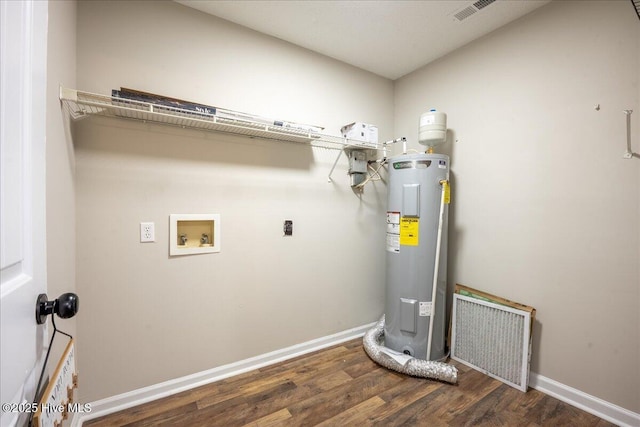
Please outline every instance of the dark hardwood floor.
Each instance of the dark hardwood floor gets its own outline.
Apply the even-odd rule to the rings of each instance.
[[[601,427],[614,425],[533,389],[524,393],[454,361],[459,370],[459,381],[457,385],[410,377],[384,369],[369,359],[359,339],[230,378],[90,421],[84,422],[84,426],[295,426],[472,426],[556,426]]]

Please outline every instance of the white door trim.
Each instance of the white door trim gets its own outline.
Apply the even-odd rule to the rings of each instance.
[[[0,305],[0,352],[2,385],[0,395],[1,403],[29,403],[33,400],[46,344],[47,330],[35,323],[35,302],[38,294],[46,291],[46,204],[45,171],[47,40],[48,2],[35,0],[0,1],[0,139],[1,143],[0,200]],[[23,411],[3,411],[0,415],[0,425],[4,427],[23,423],[29,415]]]

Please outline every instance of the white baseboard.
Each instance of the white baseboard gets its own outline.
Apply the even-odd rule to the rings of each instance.
[[[640,414],[636,413],[593,396],[533,372],[530,372],[529,386],[543,393],[553,397],[622,427],[636,427],[640,426]]]
[[[360,337],[375,325],[376,322],[254,357],[215,368],[96,401],[90,403],[91,412],[75,413],[71,421],[71,427],[80,427],[83,422],[171,395],[266,366],[290,359]],[[640,427],[640,414],[628,410],[533,372],[530,372],[529,386],[537,390],[622,427]]]
[[[375,325],[375,322],[365,325],[268,353],[183,377],[142,388],[89,403],[92,412],[75,413],[71,421],[71,427],[80,427],[83,422],[168,396],[243,373],[290,359],[360,337]]]

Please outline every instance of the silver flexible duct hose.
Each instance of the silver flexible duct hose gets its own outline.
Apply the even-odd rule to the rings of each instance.
[[[372,360],[384,367],[401,373],[413,376],[433,379],[443,381],[454,384],[457,383],[457,377],[458,371],[456,367],[442,362],[422,360],[387,348],[382,344],[384,334],[385,316],[383,315],[376,325],[365,334],[363,340],[363,344],[365,351]]]

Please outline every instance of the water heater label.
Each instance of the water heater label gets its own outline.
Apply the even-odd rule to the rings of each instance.
[[[400,212],[391,211],[387,211],[387,216],[386,220],[387,224],[386,249],[388,252],[399,253],[400,249]]]
[[[400,248],[399,235],[397,234],[391,233],[387,233],[386,238],[386,250],[389,252],[398,253],[400,252]]]
[[[423,301],[419,302],[419,316],[425,317],[426,316],[431,316],[432,312],[432,302],[421,302]]]
[[[450,199],[451,197],[450,192],[450,188],[449,181],[445,181],[443,184],[444,194],[444,203],[449,204],[450,204]]]
[[[418,246],[419,242],[419,218],[411,217],[402,217],[400,224],[400,245],[411,246]]]
[[[411,160],[409,161],[405,161],[397,162],[393,163],[393,167],[395,170],[408,169],[424,169],[428,168],[431,164],[431,160]]]
[[[400,233],[399,229],[400,219],[400,212],[394,212],[388,211],[387,214],[387,233],[391,233],[398,234]]]

